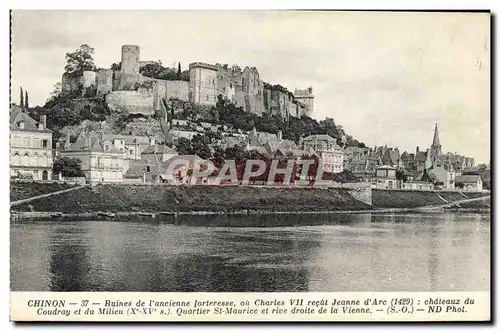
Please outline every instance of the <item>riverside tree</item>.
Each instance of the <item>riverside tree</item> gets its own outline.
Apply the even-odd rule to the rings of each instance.
[[[77,158],[62,157],[54,161],[53,166],[53,174],[57,174],[61,173],[62,176],[70,178],[79,177],[84,177],[84,173],[81,169],[81,160]]]

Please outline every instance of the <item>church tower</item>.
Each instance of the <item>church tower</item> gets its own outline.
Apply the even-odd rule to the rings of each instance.
[[[438,129],[437,123],[436,122],[435,127],[433,141],[431,147],[431,156],[436,155],[441,155],[442,153],[441,145],[439,140]]]

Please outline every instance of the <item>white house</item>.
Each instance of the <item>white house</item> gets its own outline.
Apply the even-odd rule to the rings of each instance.
[[[10,119],[10,176],[17,178],[27,178],[35,180],[47,180],[51,178],[52,174],[53,159],[52,142],[52,131],[46,128],[46,116],[42,114],[40,123],[30,117],[19,107],[11,108]]]
[[[456,186],[463,189],[463,190],[472,191],[480,191],[483,189],[483,185],[481,177],[478,175],[464,175],[460,176],[457,176],[455,179]]]

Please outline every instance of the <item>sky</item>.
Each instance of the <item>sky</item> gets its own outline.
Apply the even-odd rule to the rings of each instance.
[[[88,44],[95,48],[95,62],[98,67],[108,68],[112,63],[120,61],[121,44],[135,44],[141,47],[140,60],[161,60],[164,65],[172,66],[180,61],[184,71],[191,62],[223,63],[257,67],[261,79],[269,83],[282,85],[290,89],[312,87],[315,96],[313,117],[320,120],[330,116],[351,135],[371,147],[384,145],[414,152],[416,147],[428,148],[432,142],[434,126],[437,121],[443,151],[474,157],[477,163],[490,163],[490,15],[481,13],[445,13],[281,11],[50,11],[12,11],[11,78],[12,102],[19,103],[19,86],[28,91],[31,105],[43,105],[63,73],[66,53],[73,51],[83,44]]]

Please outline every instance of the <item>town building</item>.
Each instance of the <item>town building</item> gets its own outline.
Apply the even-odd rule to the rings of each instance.
[[[433,167],[441,166],[446,163],[452,165],[455,172],[460,173],[470,168],[474,167],[474,158],[459,155],[456,153],[449,153],[443,154],[439,138],[438,127],[436,122],[434,133],[433,140],[430,151],[431,151],[431,163]]]
[[[338,173],[343,172],[344,168],[344,152],[342,148],[338,145],[336,139],[328,135],[312,135],[303,139],[303,149],[306,150],[310,149],[314,150],[320,161],[324,167],[324,172],[334,173]]]
[[[365,160],[369,156],[371,151],[369,147],[364,147],[350,146],[345,148],[344,153],[345,153],[344,157],[344,161],[346,165],[352,162],[357,161]]]
[[[407,190],[433,190],[435,185],[431,182],[420,181],[412,180],[413,181],[404,182],[400,185],[402,185],[402,189]]]
[[[151,163],[163,162],[173,157],[178,155],[178,152],[169,147],[165,145],[159,145],[155,144],[149,146],[143,151],[141,155],[141,159],[146,162]]]
[[[382,156],[382,161],[383,165],[386,165],[398,168],[403,167],[404,165],[403,161],[402,161],[400,153],[398,148],[392,149],[394,148],[387,148],[384,152]]]
[[[396,177],[396,172],[398,168],[386,165],[382,165],[376,169],[376,174],[375,179],[376,181],[375,188],[380,189],[395,189],[399,188],[398,181]]]
[[[13,106],[10,111],[10,176],[14,178],[23,178],[35,180],[49,180],[52,176],[53,159],[52,140],[53,132],[47,128],[46,121],[46,116],[42,115],[39,122],[35,120],[28,115],[19,107]]]
[[[455,185],[459,188],[468,191],[481,191],[483,188],[483,183],[480,175],[463,175],[461,176],[457,176],[455,179]]]
[[[455,183],[456,173],[451,164],[445,164],[439,165],[434,166],[428,170],[429,174],[434,177],[435,181],[435,185],[437,188],[451,190],[455,188]]]
[[[61,157],[78,158],[81,162],[81,168],[86,177],[86,182],[94,184],[99,183],[121,183],[123,179],[124,168],[123,163],[124,156],[123,151],[115,146],[116,142],[111,139],[105,139],[104,134],[90,134],[84,137],[80,137],[76,142],[59,152]]]

